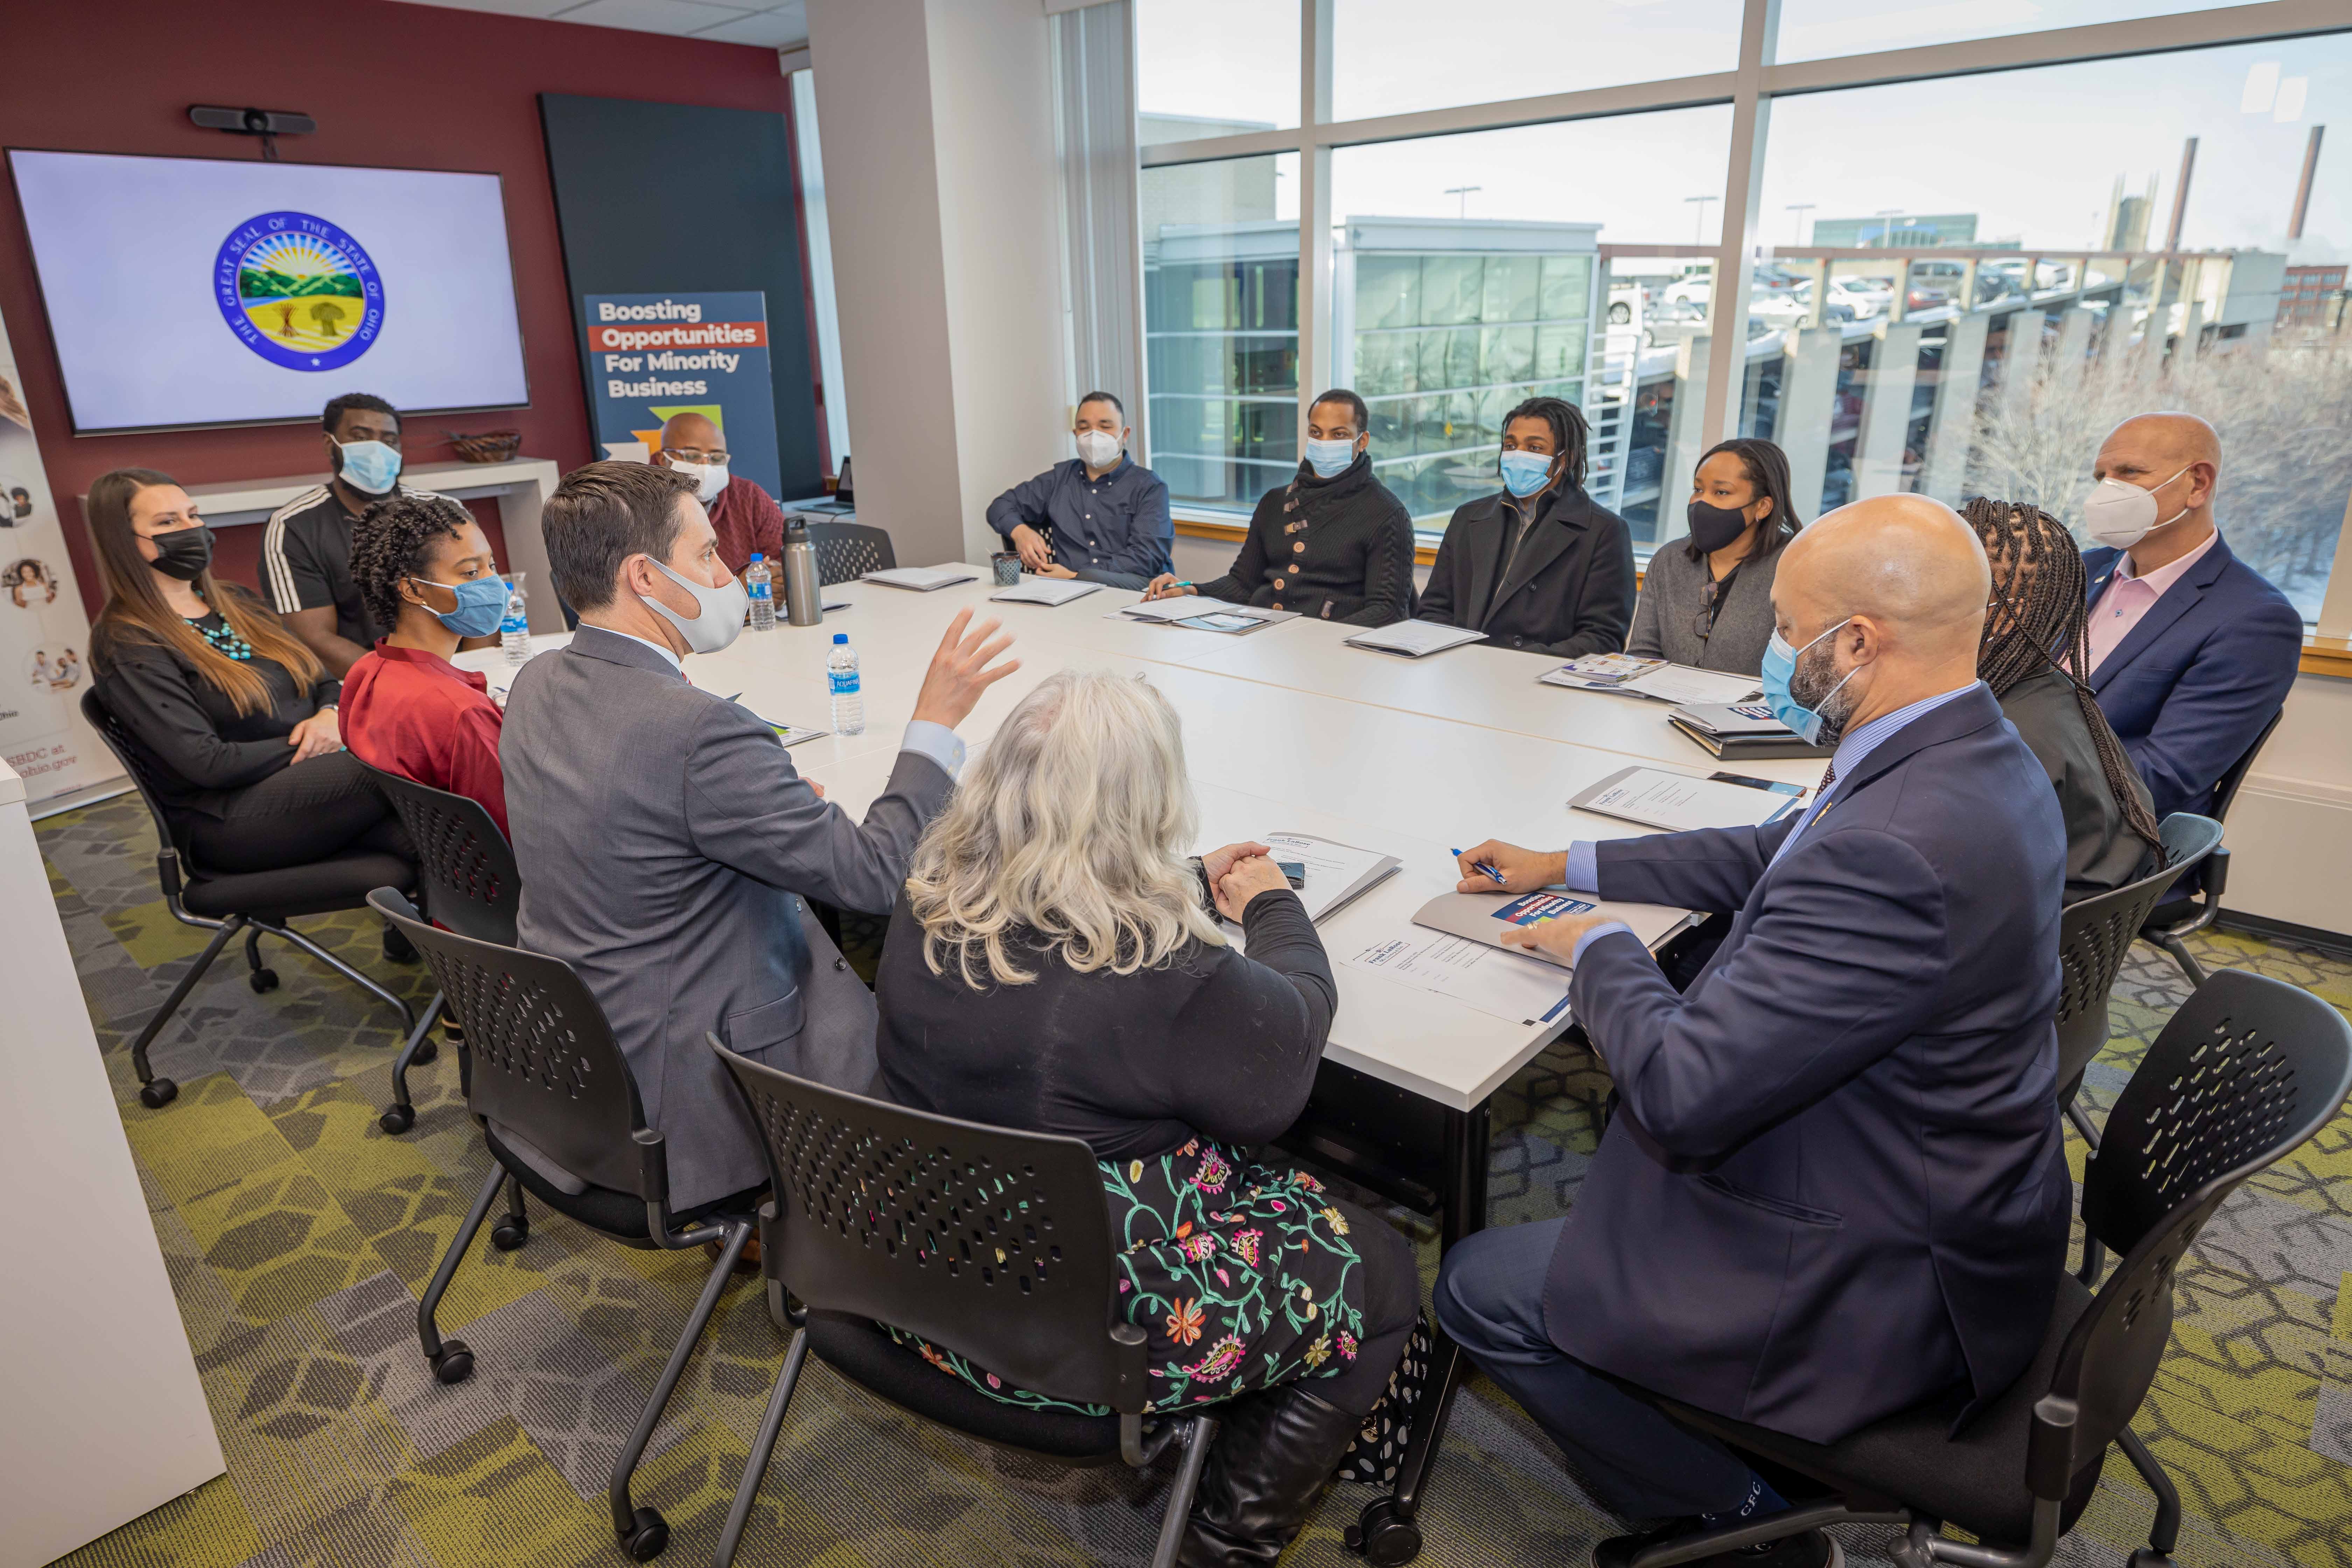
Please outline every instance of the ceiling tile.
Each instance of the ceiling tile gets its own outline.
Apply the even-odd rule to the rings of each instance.
[[[703,29],[693,35],[696,38],[784,48],[803,47],[810,37],[803,0]]]
[[[430,5],[440,7],[506,15],[548,18],[577,4],[580,0],[410,0],[410,3]]]
[[[685,37],[751,15],[751,7],[706,4],[701,0],[589,0],[556,14],[559,20]]]

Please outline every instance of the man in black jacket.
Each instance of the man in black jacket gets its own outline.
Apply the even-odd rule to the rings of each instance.
[[[1386,626],[1412,615],[1414,545],[1411,519],[1402,502],[1372,476],[1366,405],[1355,392],[1337,387],[1319,395],[1309,410],[1306,458],[1293,480],[1260,499],[1234,564],[1223,577],[1196,585],[1162,573],[1147,586],[1147,599],[1190,594],[1369,627]]]
[[[1580,409],[1561,399],[1545,396],[1525,400],[1506,417],[1500,462],[1504,490],[1457,508],[1447,528],[1418,612],[1420,619],[1484,631],[1496,646],[1570,658],[1623,648],[1635,604],[1635,575],[1629,528],[1622,519],[1594,502],[1581,487],[1586,471],[1587,426]]]

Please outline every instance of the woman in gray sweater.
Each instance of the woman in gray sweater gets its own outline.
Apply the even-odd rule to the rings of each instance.
[[[1649,562],[1627,644],[1628,654],[1669,659],[1676,664],[1738,674],[1757,675],[1775,623],[1770,594],[1779,551],[1802,524],[1791,504],[1789,458],[1769,440],[1740,438],[1719,443],[1706,453],[1697,467],[1688,509],[1689,536],[1656,550]]]

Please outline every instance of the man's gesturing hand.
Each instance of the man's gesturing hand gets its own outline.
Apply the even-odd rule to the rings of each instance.
[[[1000,622],[991,617],[967,635],[971,610],[961,610],[950,623],[928,670],[912,717],[952,728],[965,719],[987,688],[1020,668],[1018,659],[991,664],[1013,640],[1009,633],[998,635]]]

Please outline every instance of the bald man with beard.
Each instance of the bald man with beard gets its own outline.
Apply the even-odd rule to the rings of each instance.
[[[2126,419],[2103,443],[2094,466],[2097,485],[2084,507],[2084,532],[2100,545],[2084,552],[2089,600],[2087,678],[2099,704],[2152,796],[2156,815],[2210,812],[2217,781],[2252,747],[2281,707],[2298,670],[2304,629],[2301,616],[2280,591],[2232,554],[2218,530],[2214,509],[2222,462],[2218,437],[2210,425],[2191,414],[2160,413]]]
[[[1615,1082],[1616,1108],[1567,1219],[1477,1233],[1447,1253],[1433,1300],[1444,1330],[1554,1437],[1597,1500],[1635,1526],[1667,1519],[1666,1531],[1764,1519],[1788,1503],[1737,1454],[1622,1390],[1617,1379],[1734,1420],[1822,1445],[1921,1404],[1962,1423],[2031,1364],[2056,1302],[2072,1194],[2058,1118],[2054,1022],[2066,831],[2044,773],[1975,672],[1990,576],[1975,532],[1941,502],[1908,495],[1872,499],[1825,515],[1784,549],[1772,590],[1777,632],[1763,670],[1776,707],[1818,714],[1833,764],[1802,815],[1767,826],[1618,839],[1545,854],[1490,840],[1461,857],[1462,891],[1492,891],[1489,865],[1517,892],[1558,883],[1609,900],[1736,912],[1727,936],[1684,993],[1623,925],[1590,917],[1559,919],[1512,935],[1574,964],[1570,1004]],[[1748,1568],[1826,1568],[1832,1543],[1817,1529],[1722,1558]],[[1595,1562],[1622,1563],[1651,1536],[1602,1542]]]
[[[783,518],[779,503],[754,481],[733,474],[724,434],[716,423],[699,413],[685,412],[674,416],[663,425],[656,462],[696,479],[698,499],[702,502],[718,540],[717,552],[734,575],[743,574],[754,552],[778,563],[783,547]]]

